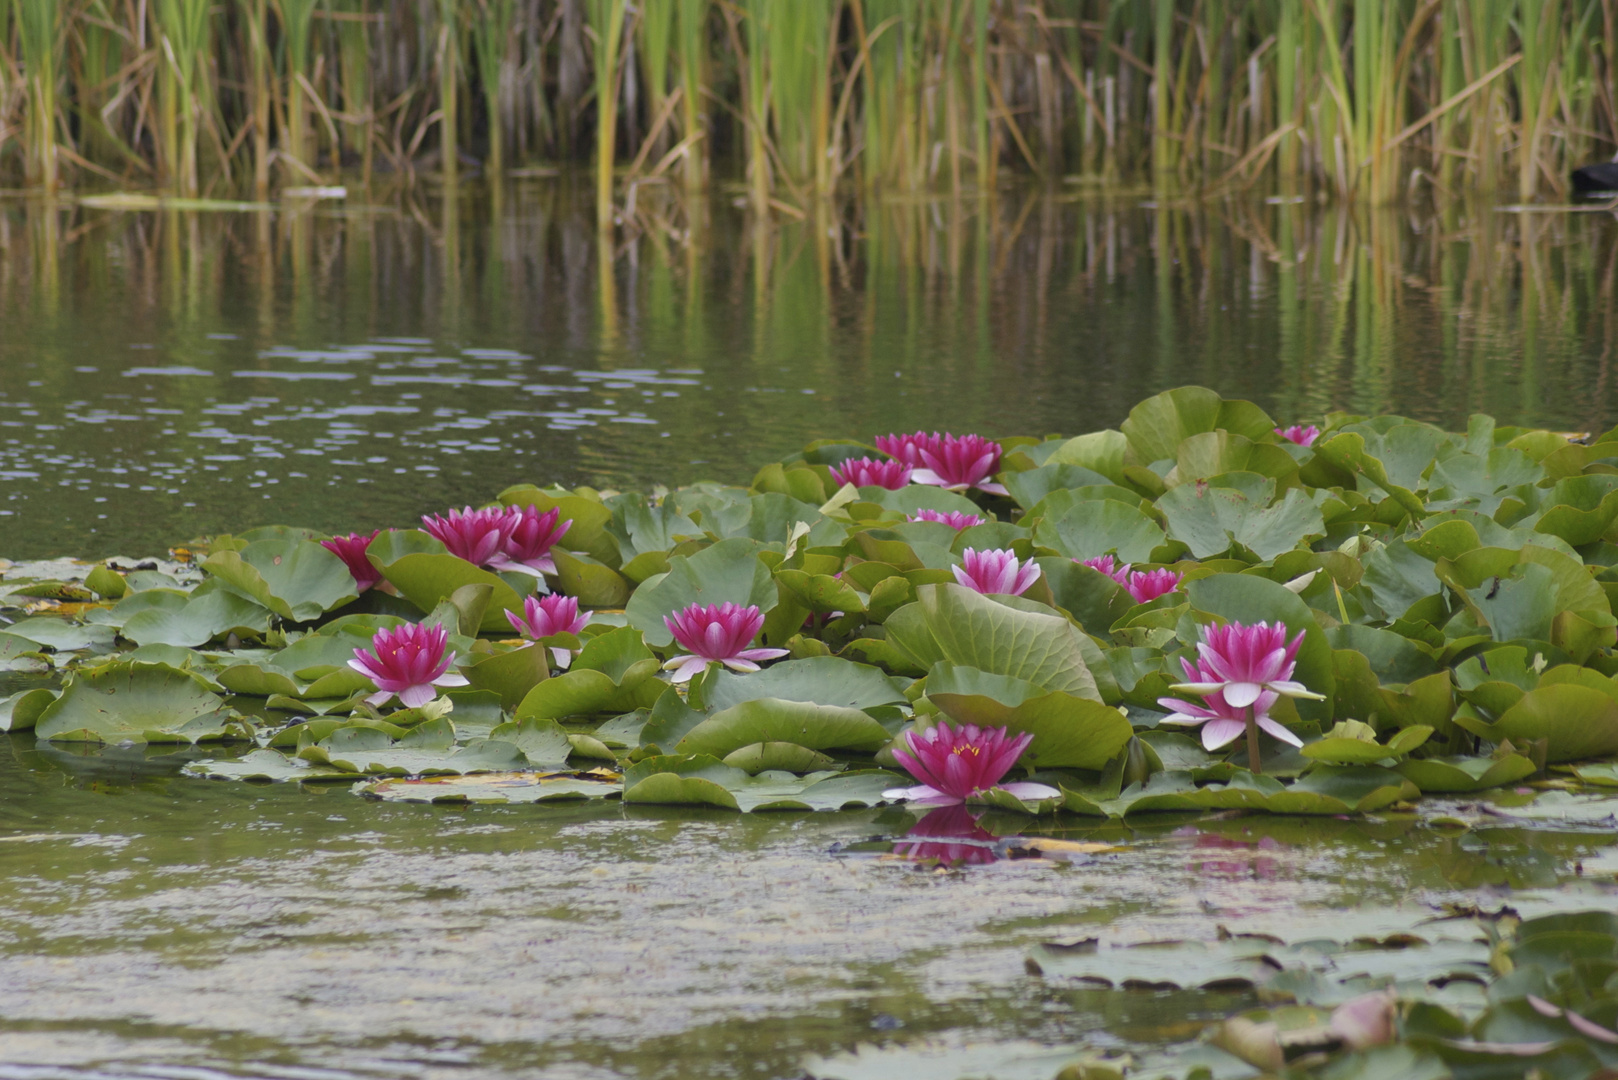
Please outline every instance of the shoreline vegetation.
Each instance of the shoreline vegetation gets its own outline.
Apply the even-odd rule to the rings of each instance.
[[[574,164],[594,167],[598,225],[610,226],[645,185],[730,186],[758,212],[804,217],[814,201],[842,188],[892,194],[990,192],[1012,173],[1050,184],[1148,184],[1160,191],[1250,191],[1391,203],[1425,191],[1440,199],[1475,190],[1527,201],[1566,194],[1570,169],[1610,155],[1618,142],[1618,98],[1607,45],[1618,37],[1612,0],[1042,0],[1015,4],[1001,0],[643,0],[152,0],[5,0],[0,31],[0,182],[34,190],[141,188],[222,201],[399,173],[408,183],[544,175]]]

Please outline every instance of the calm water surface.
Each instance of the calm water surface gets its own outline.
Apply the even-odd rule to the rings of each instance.
[[[1534,908],[1560,886],[1562,905],[1609,906],[1614,896],[1611,830],[1555,831],[1484,827],[1458,838],[1396,816],[1376,821],[1245,818],[1188,825],[1162,817],[1128,830],[1070,819],[1066,839],[1111,841],[1118,849],[1069,863],[1026,858],[947,873],[877,856],[864,841],[903,833],[915,819],[903,810],[743,815],[601,805],[461,809],[375,803],[335,790],[178,779],[154,751],[110,749],[86,758],[12,736],[0,759],[0,1079],[256,1076],[324,1080],[358,1077],[521,1076],[600,1078],[799,1077],[803,1056],[877,1046],[1004,1044],[1005,1060],[1026,1042],[1061,1048],[1148,1048],[1192,1039],[1206,1022],[1253,1003],[1246,995],[1087,990],[1026,974],[1023,956],[1036,943],[1103,935],[1107,944],[1215,936],[1218,930],[1341,938],[1346,907],[1355,926],[1405,927],[1445,900]],[[957,1076],[937,1060],[886,1075]],[[1006,833],[1028,821],[993,820]]]
[[[1191,381],[1258,401],[1283,421],[1317,419],[1328,410],[1393,411],[1457,426],[1482,409],[1504,422],[1602,430],[1618,421],[1613,359],[1618,231],[1610,214],[1504,214],[1486,206],[1401,214],[1256,203],[1155,207],[1137,200],[1008,193],[998,200],[833,206],[811,221],[758,224],[733,206],[642,197],[633,228],[606,250],[596,244],[589,210],[553,181],[443,203],[328,204],[263,214],[135,213],[10,201],[0,213],[0,557],[143,555],[200,534],[278,522],[335,530],[406,524],[450,504],[479,503],[516,480],[640,488],[711,478],[735,483],[810,439],[922,427],[993,434],[1077,432],[1118,423],[1141,397]]]
[[[461,201],[331,205],[258,215],[126,213],[10,201],[0,212],[0,556],[149,554],[195,535],[277,521],[334,530],[400,524],[521,480],[645,488],[708,477],[735,482],[811,438],[923,426],[993,434],[1075,432],[1118,422],[1142,396],[1191,381],[1256,400],[1288,422],[1339,409],[1398,412],[1458,426],[1476,409],[1510,422],[1599,430],[1618,422],[1612,372],[1618,229],[1603,215],[1372,214],[1263,203],[1153,207],[1136,200],[1009,194],[994,203],[834,206],[813,220],[758,225],[725,203],[692,207],[653,192],[614,247],[602,249],[567,186],[538,184]],[[1058,835],[1118,846],[1072,863],[1031,858],[942,873],[879,855],[914,819],[900,810],[741,816],[603,805],[462,809],[370,803],[339,790],[185,780],[160,752],[104,747],[85,756],[0,735],[0,1080],[441,1077],[653,1078],[801,1076],[804,1057],[870,1045],[889,1076],[952,1078],[974,1044],[1009,1077],[1052,1075],[1045,1048],[1154,1048],[1194,1038],[1205,1022],[1250,1003],[1243,995],[1090,991],[1024,971],[1030,946],[1102,934],[1112,943],[1256,930],[1332,934],[1347,906],[1405,925],[1444,900],[1483,904],[1611,906],[1618,861],[1610,831],[1481,827],[1459,836],[1394,815],[1373,821],[1234,819],[1108,827],[1071,820]]]

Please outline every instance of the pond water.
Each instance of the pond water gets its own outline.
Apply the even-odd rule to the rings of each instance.
[[[1147,394],[1196,381],[1302,421],[1331,410],[1392,411],[1462,427],[1468,413],[1579,431],[1618,424],[1613,367],[1618,230],[1608,215],[1516,215],[1481,207],[1394,214],[1263,203],[1171,206],[1034,193],[983,203],[843,204],[809,221],[757,226],[738,208],[645,198],[615,249],[597,247],[588,210],[560,183],[523,186],[449,207],[415,199],[234,216],[132,213],[18,202],[0,204],[0,557],[148,555],[197,535],[276,521],[333,530],[401,524],[521,480],[643,488],[707,477],[735,483],[811,438],[929,427],[994,434],[1076,432],[1116,423]],[[1609,802],[1566,818],[1518,819],[1476,801],[1354,819],[1155,816],[1129,826],[992,817],[982,863],[954,871],[893,857],[917,816],[903,809],[743,815],[604,804],[458,808],[365,801],[341,786],[253,785],[181,778],[181,755],[124,746],[69,751],[13,734],[0,759],[0,1080],[75,1078],[624,1077],[1052,1077],[1072,1053],[1126,1048],[1151,1058],[1255,1000],[1251,991],[1106,990],[1028,965],[1041,944],[1101,936],[1103,948],[1170,939],[1215,943],[1222,932],[1341,938],[1408,929],[1446,904],[1523,910],[1612,906],[1618,865]]]
[[[1084,1048],[1148,1050],[1192,1039],[1204,1024],[1255,1002],[1250,993],[1111,991],[1029,974],[1024,958],[1038,943],[1101,936],[1105,946],[1168,938],[1213,941],[1220,931],[1334,938],[1408,928],[1443,904],[1610,907],[1617,864],[1610,827],[1505,823],[1460,833],[1396,813],[1362,821],[1250,817],[1195,822],[1158,814],[1128,829],[1071,819],[1057,832],[1011,816],[987,819],[998,833],[1026,829],[1111,850],[1012,858],[950,872],[881,855],[916,819],[904,810],[749,815],[595,804],[466,809],[368,802],[337,789],[179,779],[137,750],[81,756],[13,736],[0,771],[0,1078],[262,1076],[306,1080],[364,1077],[523,1076],[599,1078],[799,1077],[804,1056],[866,1048],[864,1062],[823,1065],[827,1076],[951,1077],[974,1046],[1006,1076],[1053,1077],[1063,1058]]]
[[[1504,214],[1487,205],[1408,214],[1268,203],[1167,206],[1030,193],[983,203],[917,202],[832,206],[814,220],[756,226],[741,209],[640,200],[635,230],[602,255],[589,208],[550,182],[461,201],[458,214],[429,203],[325,204],[274,214],[125,213],[65,204],[0,203],[0,557],[147,555],[199,534],[281,522],[335,531],[403,524],[450,504],[479,503],[516,480],[642,489],[705,478],[734,483],[812,438],[923,428],[1003,434],[1075,433],[1117,423],[1146,395],[1192,382],[1255,400],[1280,418],[1317,418],[1328,410],[1391,411],[1463,428],[1468,413],[1487,410],[1501,422],[1600,431],[1618,422],[1614,358],[1618,232],[1611,214]]]

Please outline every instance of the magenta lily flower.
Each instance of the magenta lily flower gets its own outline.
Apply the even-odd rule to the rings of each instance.
[[[944,441],[952,436],[919,431],[908,435],[897,435],[893,434],[875,437],[874,442],[879,450],[890,457],[914,468],[923,467],[922,452],[926,450],[935,452],[942,448]]]
[[[882,798],[911,801],[919,805],[945,805],[964,802],[967,798],[997,787],[1024,801],[1060,797],[1058,789],[1034,782],[999,783],[1032,741],[1033,735],[1024,732],[1012,737],[1006,727],[982,728],[967,723],[957,727],[942,721],[922,732],[911,730],[904,735],[905,749],[896,745],[892,754],[906,770],[921,783],[916,786],[884,790]]]
[[[322,546],[342,559],[354,580],[357,593],[362,593],[382,581],[382,575],[366,558],[366,550],[381,530],[374,530],[369,534],[352,533],[342,536],[335,536],[320,542]]]
[[[991,863],[999,857],[991,846],[998,838],[978,824],[973,814],[961,803],[931,809],[908,832],[904,840],[895,844],[893,852],[896,856],[917,861],[936,861],[949,865]]]
[[[1075,559],[1073,560],[1123,583],[1119,575],[1129,573],[1131,563],[1119,564],[1113,555],[1108,554],[1088,559]]]
[[[714,662],[721,663],[735,671],[750,672],[760,670],[757,661],[777,658],[789,654],[785,649],[748,647],[762,629],[764,616],[757,606],[728,603],[707,606],[694,603],[663,620],[676,642],[691,655],[672,657],[664,667],[673,671],[672,682],[684,683]]]
[[[1237,622],[1203,628],[1203,641],[1198,643],[1199,659],[1197,676],[1169,689],[1206,697],[1218,692],[1233,708],[1242,709],[1255,704],[1266,691],[1289,697],[1324,700],[1323,696],[1310,691],[1301,683],[1292,680],[1297,654],[1304,637],[1302,630],[1289,642],[1286,637],[1287,627],[1279,621],[1272,625],[1264,621],[1250,626]]]
[[[405,624],[394,628],[378,631],[373,638],[373,651],[354,649],[354,658],[347,664],[371,680],[380,689],[364,700],[379,707],[396,694],[405,708],[415,708],[432,701],[437,695],[437,688],[469,685],[466,677],[448,672],[454,656],[446,652],[447,632],[442,625]]]
[[[919,448],[922,467],[914,469],[911,478],[912,482],[933,485],[960,491],[974,487],[985,492],[1000,495],[1010,494],[1004,486],[988,480],[998,468],[1002,452],[1001,445],[974,434],[961,436],[945,435],[940,446]]]
[[[572,526],[572,520],[560,520],[560,508],[554,508],[542,514],[533,505],[521,508],[511,507],[504,512],[510,524],[509,532],[500,550],[489,562],[490,569],[529,574],[539,579],[541,588],[545,588],[543,575],[558,573],[551,551]]]
[[[473,509],[469,506],[460,511],[450,510],[446,516],[428,515],[422,517],[423,529],[443,543],[450,553],[477,566],[486,567],[501,557],[516,521],[501,508]]]
[[[505,612],[506,618],[517,632],[525,637],[536,640],[562,633],[578,634],[591,620],[591,613],[579,614],[577,598],[558,595],[548,595],[543,597],[530,596],[525,599],[524,614],[520,616],[510,611]],[[565,670],[570,664],[572,653],[566,648],[552,647],[551,652],[557,666]]]
[[[1031,558],[1022,564],[1011,551],[991,550],[979,551],[969,548],[962,552],[962,565],[951,569],[958,583],[982,594],[1022,595],[1041,575],[1041,569]]]
[[[1299,747],[1303,741],[1267,713],[1281,695],[1274,690],[1264,689],[1247,705],[1237,706],[1230,703],[1222,690],[1213,690],[1203,695],[1200,704],[1177,698],[1159,698],[1157,703],[1174,711],[1160,723],[1188,726],[1202,725],[1201,737],[1205,749],[1212,751],[1234,742],[1246,731],[1248,708],[1252,709],[1256,726],[1279,739]],[[1182,658],[1181,663],[1187,678],[1187,685],[1173,687],[1181,691],[1193,684],[1201,685],[1216,682],[1216,677],[1202,665],[1194,665]]]
[[[924,521],[945,524],[958,531],[986,523],[987,519],[969,513],[958,511],[946,512],[924,508],[907,517],[907,521],[914,522]]]
[[[1115,576],[1137,603],[1144,603],[1177,590],[1183,581],[1184,574],[1164,568],[1150,571],[1129,571],[1127,566]]]
[[[875,486],[890,490],[899,490],[910,483],[912,467],[901,461],[885,460],[864,457],[857,459],[850,459],[830,468],[830,472],[839,485],[852,484],[857,487]]]
[[[1314,425],[1303,426],[1294,424],[1286,428],[1276,427],[1274,433],[1284,439],[1295,444],[1306,447],[1312,446],[1322,432]]]

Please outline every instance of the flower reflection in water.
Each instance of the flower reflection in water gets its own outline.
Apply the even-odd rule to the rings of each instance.
[[[1276,854],[1284,847],[1272,837],[1265,836],[1253,841],[1228,837],[1191,828],[1178,831],[1175,835],[1191,837],[1190,867],[1193,872],[1205,877],[1229,880],[1276,880],[1279,876],[1280,864]]]
[[[1000,858],[992,845],[1000,838],[977,824],[977,819],[964,804],[959,803],[933,809],[921,818],[906,834],[906,839],[895,844],[894,855],[916,861],[936,861],[951,865],[973,865],[993,862]]]

